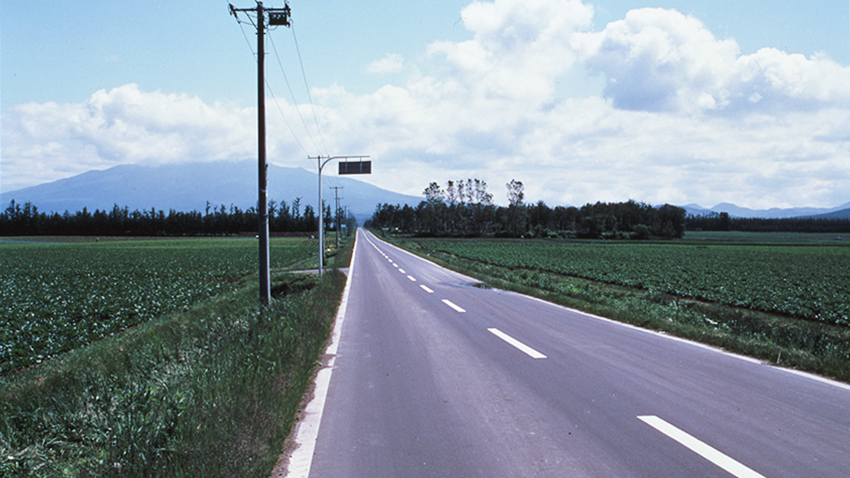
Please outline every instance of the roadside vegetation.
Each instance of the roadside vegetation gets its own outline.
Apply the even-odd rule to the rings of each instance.
[[[111,262],[112,267],[144,276],[145,264],[157,264],[162,257],[190,255],[182,267],[210,270],[211,276],[188,276],[202,291],[163,308],[123,330],[115,330],[88,345],[37,360],[32,366],[4,373],[0,386],[0,476],[57,477],[187,476],[268,477],[282,451],[304,395],[312,381],[315,365],[326,342],[346,277],[337,270],[321,278],[272,270],[273,301],[268,308],[260,308],[255,274],[245,272],[249,265],[234,267],[203,262],[202,255],[221,255],[215,260],[242,262],[238,258],[242,245],[227,239],[185,239],[149,243],[114,242],[111,247],[128,253],[127,263]],[[273,257],[282,258],[275,268],[309,267],[310,255],[299,251],[300,245],[273,240]],[[245,260],[256,261],[256,241],[246,240]],[[87,255],[92,244],[67,245],[66,255],[78,250]],[[95,322],[108,322],[110,317],[123,317],[122,308],[111,310]],[[349,252],[335,255],[335,263],[347,268]],[[162,300],[158,295],[138,298],[145,307]],[[176,276],[159,276],[152,284],[170,285]],[[130,279],[140,287],[150,287],[146,280]],[[200,245],[201,257],[191,254]],[[42,251],[61,246],[45,245]],[[134,248],[147,249],[136,255]]]
[[[59,243],[46,243],[51,238],[35,237],[32,242],[0,243],[0,376],[85,345],[171,312],[179,311],[217,294],[230,292],[239,287],[241,278],[257,269],[257,243],[254,239],[215,238],[151,239],[127,241],[104,240],[95,242],[93,238],[58,238]],[[299,238],[276,238],[271,243],[272,268],[277,269],[297,264],[316,256],[317,242]]]
[[[775,363],[850,382],[850,246],[822,235],[816,240],[806,234],[773,234],[689,233],[688,239],[670,242],[528,240],[389,237],[395,244],[499,288],[514,290],[613,319],[674,334]]]

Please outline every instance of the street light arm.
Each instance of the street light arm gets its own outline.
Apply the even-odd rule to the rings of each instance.
[[[337,156],[329,157],[322,162],[321,163],[322,156],[318,156],[314,158],[309,156],[308,159],[316,159],[320,161],[319,168],[320,175],[322,170],[326,164],[332,160],[339,159],[359,159],[368,158],[371,156],[365,155],[358,156]]]

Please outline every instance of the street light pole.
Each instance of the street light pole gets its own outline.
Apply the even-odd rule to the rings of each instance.
[[[369,156],[342,156],[324,157],[320,155],[316,157],[308,157],[308,159],[316,159],[318,166],[318,198],[319,220],[319,266],[318,270],[319,276],[322,276],[324,264],[324,227],[323,222],[324,210],[322,200],[322,171],[325,165],[332,160],[339,159],[358,159],[369,158]]]

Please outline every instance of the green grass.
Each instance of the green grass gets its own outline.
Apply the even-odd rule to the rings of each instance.
[[[413,244],[425,250],[513,270],[524,269],[580,278],[772,313],[783,314],[833,325],[850,326],[850,247],[763,244],[706,244],[670,243],[491,240],[418,240]]]
[[[689,243],[764,244],[791,245],[825,245],[850,247],[850,237],[845,234],[827,233],[802,233],[780,232],[771,233],[767,232],[752,232],[730,231],[725,232],[711,231],[688,231],[681,242]]]
[[[398,244],[412,251],[501,288],[515,290],[596,314],[723,347],[729,350],[850,382],[850,329],[847,325],[850,300],[850,248],[799,244],[800,237],[767,237],[769,244],[756,244],[752,234],[745,245],[737,241],[727,242],[728,235],[711,242],[704,236],[699,244],[686,242],[636,243],[632,242],[424,239],[396,239]]]
[[[321,278],[273,272],[273,304],[262,310],[257,304],[258,290],[254,276],[247,276],[228,289],[201,300],[32,367],[0,382],[0,476],[50,477],[55,476],[199,476],[268,477],[291,428],[304,393],[311,382],[317,358],[326,341],[346,278],[337,271]],[[340,253],[340,264],[349,256]]]
[[[257,267],[257,242],[251,239],[203,238],[120,240],[109,238],[97,242],[66,238],[72,242],[44,244],[0,243],[0,376],[87,344],[173,311],[182,310],[198,301],[237,288],[242,278],[254,273]],[[273,239],[271,243],[272,268],[279,269],[308,263],[317,253],[305,239]]]

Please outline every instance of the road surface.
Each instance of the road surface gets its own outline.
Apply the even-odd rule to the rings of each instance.
[[[850,390],[848,386],[784,370],[693,343],[623,325],[510,292],[476,287],[474,280],[435,265],[392,246],[360,230],[343,308],[344,321],[332,347],[333,365],[325,370],[307,419],[315,423],[299,427],[300,445],[290,464],[288,476],[333,477],[772,477],[850,477]],[[316,438],[303,438],[301,427],[313,429]]]

